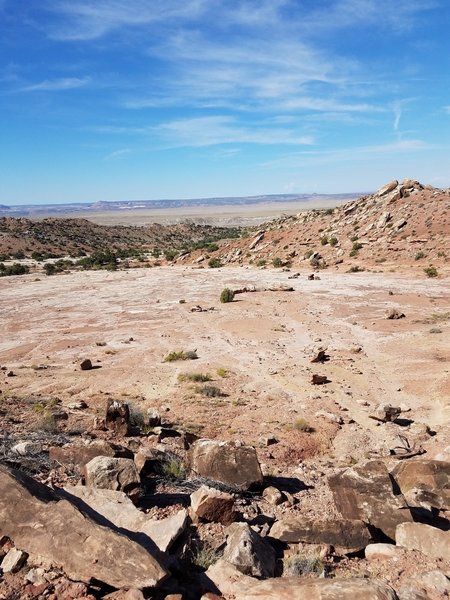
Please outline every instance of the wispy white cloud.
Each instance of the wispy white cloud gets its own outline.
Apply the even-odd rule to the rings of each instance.
[[[326,150],[308,150],[292,153],[276,160],[266,162],[263,166],[274,168],[296,167],[307,164],[315,165],[342,162],[352,162],[392,154],[407,153],[430,150],[435,147],[422,140],[412,139],[410,140],[401,140],[384,144],[359,146],[355,147]]]
[[[17,91],[23,92],[46,91],[61,91],[74,89],[86,86],[91,81],[90,77],[79,78],[73,77],[71,78],[60,78],[51,80],[47,79],[37,83],[22,87]]]
[[[116,160],[121,159],[130,154],[131,152],[132,151],[128,148],[123,148],[125,149],[120,149],[112,152],[104,157],[104,161],[108,162]]]
[[[223,116],[215,116],[176,120],[162,124],[154,129],[169,146],[206,146],[222,144],[239,143],[264,144],[310,145],[314,143],[312,136],[297,134],[291,129],[243,125],[239,124],[233,117]]]

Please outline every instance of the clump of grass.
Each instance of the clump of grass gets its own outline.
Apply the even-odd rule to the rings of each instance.
[[[328,236],[325,235],[321,237],[320,240],[321,245],[324,246],[328,244],[329,242]]]
[[[353,243],[352,248],[349,254],[351,256],[349,257],[354,257],[358,255],[360,249],[362,249],[363,245],[359,242],[355,240]]]
[[[308,556],[300,554],[297,554],[287,557],[283,561],[283,567],[284,573],[295,576],[314,575],[318,577],[323,574],[325,569],[323,561],[317,556]]]
[[[49,433],[53,433],[57,432],[58,428],[55,416],[48,410],[44,410],[40,419],[35,422],[33,429],[36,431],[43,431]]]
[[[347,272],[350,273],[354,273],[366,271],[365,270],[364,268],[357,265],[355,265],[351,267],[350,268]]]
[[[431,266],[428,267],[423,269],[428,278],[434,278],[438,277],[438,272],[436,268],[437,267]]]
[[[334,236],[332,236],[329,241],[330,246],[335,247],[338,243],[338,239]]]
[[[308,433],[313,431],[313,429],[309,424],[304,418],[298,418],[294,423],[294,428],[295,430]]]
[[[207,397],[224,397],[228,395],[221,390],[221,389],[215,386],[207,385],[203,385],[205,386],[199,386],[195,389],[196,393],[201,394]]]
[[[232,302],[234,299],[235,294],[234,291],[229,288],[224,288],[221,293],[220,296],[220,301],[221,303],[225,303]]]
[[[260,259],[256,262],[256,266],[258,267],[262,267],[266,265],[267,263],[268,262],[264,259]]]
[[[163,478],[168,479],[172,481],[182,481],[186,479],[187,472],[186,467],[182,459],[175,455],[168,455],[166,459],[161,461],[158,470],[160,474]]]
[[[164,357],[164,362],[171,362],[183,360],[194,360],[198,358],[196,351],[173,351],[168,354]]]
[[[208,544],[204,543],[199,547],[195,549],[192,553],[192,563],[199,568],[203,570],[207,570],[211,566],[219,559],[220,555],[219,551]]]
[[[205,373],[180,373],[178,376],[178,381],[181,382],[188,382],[186,381],[195,382],[208,382],[212,380],[211,376],[209,374]]]
[[[225,368],[218,368],[216,372],[218,376],[224,378],[228,377],[229,373]]]
[[[431,328],[429,331],[430,334],[438,334],[442,333],[442,329],[438,328]]]
[[[416,261],[426,257],[426,254],[422,251],[418,251],[415,256],[415,259]]]

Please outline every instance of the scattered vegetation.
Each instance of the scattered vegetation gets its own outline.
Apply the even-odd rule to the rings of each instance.
[[[219,388],[215,386],[209,385],[205,385],[203,386],[199,386],[195,389],[196,393],[201,394],[207,397],[225,397],[228,395],[225,393]]]
[[[346,272],[351,273],[356,273],[365,271],[365,268],[357,265],[353,265],[355,266],[351,266],[349,270]]]
[[[183,360],[194,360],[198,358],[196,351],[185,351],[173,351],[166,355],[163,362],[171,362]]]
[[[178,381],[181,382],[208,382],[212,380],[211,376],[209,374],[199,373],[180,373],[178,376]]]
[[[359,252],[359,251],[363,246],[361,243],[355,240],[353,243],[352,248],[349,254],[352,257],[357,256]]]
[[[29,267],[25,265],[19,263],[15,263],[9,266],[5,266],[4,263],[0,263],[0,277],[9,276],[28,274],[29,272]]]
[[[196,566],[202,570],[206,570],[216,562],[220,557],[220,552],[209,544],[203,543],[202,545],[196,548],[192,553],[192,563]]]
[[[329,241],[330,246],[335,247],[338,243],[338,239],[334,236],[332,236]]]
[[[224,378],[228,377],[229,373],[226,369],[222,368],[218,368],[217,371],[216,370],[218,376]]]
[[[426,254],[422,251],[418,251],[415,256],[415,259],[416,261],[422,259],[426,257]]]
[[[158,471],[161,476],[172,481],[185,481],[187,473],[185,464],[181,458],[174,454],[173,455],[169,455],[166,459],[160,462]]]
[[[221,293],[220,296],[220,302],[223,303],[228,303],[233,301],[235,295],[234,291],[229,288],[224,288]]]

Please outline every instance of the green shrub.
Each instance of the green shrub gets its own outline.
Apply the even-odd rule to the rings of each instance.
[[[283,266],[283,262],[282,261],[279,257],[275,257],[272,261],[272,264],[274,268],[279,268]]]
[[[350,273],[356,273],[365,271],[365,269],[364,268],[357,265],[355,265],[351,267],[350,268],[347,272]]]
[[[338,244],[338,239],[334,236],[330,238],[329,242],[330,246],[334,247],[335,246]]]
[[[0,277],[7,276],[11,276],[27,274],[29,273],[29,267],[18,263],[14,263],[14,264],[10,266],[6,266],[2,263],[0,263]]]
[[[267,263],[268,262],[264,259],[260,259],[256,262],[256,266],[261,267],[265,266]]]
[[[430,266],[424,269],[425,274],[430,278],[434,278],[438,277],[438,272],[436,268],[436,267],[430,265]]]
[[[305,252],[304,257],[305,259],[309,259],[314,253],[314,250],[310,249]]]
[[[178,253],[176,250],[170,250],[168,249],[164,251],[164,256],[166,260],[170,262],[174,260],[177,257]]]
[[[229,288],[224,288],[221,293],[220,298],[220,302],[223,303],[228,303],[233,301],[235,295],[234,291]]]
[[[416,261],[426,257],[426,254],[422,251],[418,251],[415,256],[415,259]]]
[[[320,238],[320,242],[322,246],[324,246],[328,244],[329,242],[328,236],[325,235]]]
[[[164,357],[164,362],[171,362],[183,360],[193,360],[198,358],[196,351],[173,351]]]
[[[216,257],[214,257],[210,259],[209,258],[208,265],[211,268],[218,268],[222,267],[222,264],[220,258]]]
[[[228,376],[229,372],[226,369],[222,368],[218,368],[216,372],[217,372],[217,375],[223,378],[229,377]]]
[[[203,543],[201,547],[196,548],[192,553],[192,562],[194,565],[202,570],[207,570],[211,566],[218,560],[220,556],[220,552],[209,544]]]
[[[307,421],[303,418],[298,418],[294,423],[294,429],[298,431],[307,432],[307,433],[312,431],[312,428]]]

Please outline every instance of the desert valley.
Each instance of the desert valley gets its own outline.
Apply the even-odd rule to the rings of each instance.
[[[374,193],[330,207],[311,208],[242,227],[188,222],[171,224],[99,224],[80,218],[0,217],[0,600],[144,600],[273,600],[437,600],[450,595],[450,191],[407,180],[390,182]]]

